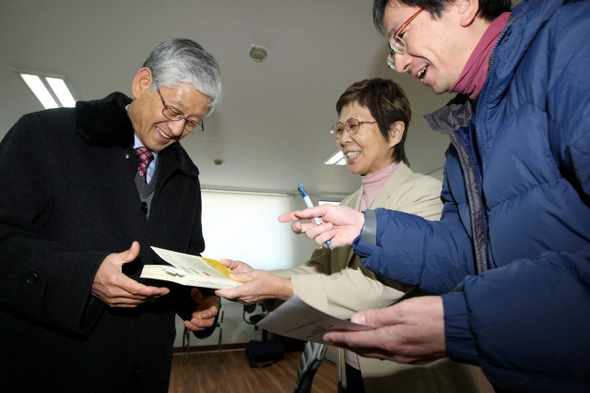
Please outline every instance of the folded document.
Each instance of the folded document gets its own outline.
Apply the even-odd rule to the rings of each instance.
[[[328,332],[333,331],[348,331],[371,330],[376,328],[370,326],[358,324],[329,315],[305,303],[299,296],[295,295],[280,306],[259,322],[257,326],[263,329],[280,335],[307,341],[323,343],[323,335]]]

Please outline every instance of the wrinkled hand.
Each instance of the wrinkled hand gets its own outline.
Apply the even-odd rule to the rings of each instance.
[[[401,363],[423,364],[446,356],[444,321],[444,311],[442,298],[437,296],[428,296],[409,299],[392,306],[386,308],[361,312],[354,315],[350,321],[357,323],[372,326],[381,326],[373,330],[350,332],[332,332],[324,335],[324,340],[333,344],[353,351],[363,356],[391,360]]]
[[[226,289],[219,289],[215,291],[216,295],[231,300],[247,305],[259,302],[268,299],[277,299],[286,300],[293,296],[291,281],[288,279],[280,277],[270,272],[262,270],[254,270],[252,268],[244,273],[234,273],[229,276],[233,279],[242,282],[242,286]],[[246,263],[238,262],[242,264],[249,267]]]
[[[190,321],[184,321],[184,326],[191,331],[201,331],[209,327],[213,326],[220,307],[220,302],[217,296],[210,295],[204,296],[201,293],[196,287],[191,290],[191,297],[197,304],[197,305]]]
[[[139,253],[140,247],[138,242],[133,242],[131,248],[121,253],[113,253],[107,256],[100,266],[95,276],[91,292],[96,297],[111,307],[133,308],[147,301],[160,297],[169,293],[169,289],[164,287],[158,287],[148,286],[141,284],[122,273],[122,265],[131,262],[136,259]]]
[[[308,238],[313,239],[320,246],[325,247],[326,241],[331,240],[333,247],[339,247],[352,245],[353,241],[360,233],[364,224],[364,214],[346,206],[339,206],[328,204],[284,214],[278,217],[280,222],[285,222],[306,219],[311,219],[317,217],[324,221],[322,225],[317,226],[312,222],[306,223],[296,222],[292,224],[292,229],[296,234],[300,234],[304,233]]]
[[[226,259],[220,259],[220,263],[233,271],[233,272],[238,273],[243,273],[248,272],[254,270],[251,266],[244,262],[236,260]]]

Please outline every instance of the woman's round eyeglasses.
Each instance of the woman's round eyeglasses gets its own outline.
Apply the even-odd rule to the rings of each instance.
[[[360,121],[354,118],[350,118],[343,124],[342,122],[338,122],[333,125],[330,132],[336,139],[341,139],[343,135],[344,131],[347,131],[350,136],[355,135],[359,130],[361,125],[366,124],[373,124],[378,122],[376,121],[371,122],[365,121]]]

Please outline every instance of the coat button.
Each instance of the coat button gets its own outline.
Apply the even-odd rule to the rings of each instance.
[[[146,215],[148,211],[148,206],[147,202],[143,201],[142,200],[140,208]]]
[[[34,272],[30,272],[26,275],[25,280],[25,282],[28,284],[34,284],[39,280],[39,276],[38,273]]]

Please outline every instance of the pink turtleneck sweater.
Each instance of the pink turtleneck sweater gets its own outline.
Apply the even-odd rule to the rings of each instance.
[[[397,161],[386,167],[370,175],[365,175],[361,177],[364,194],[361,200],[360,211],[364,211],[371,207],[374,201],[386,182],[397,166]]]

